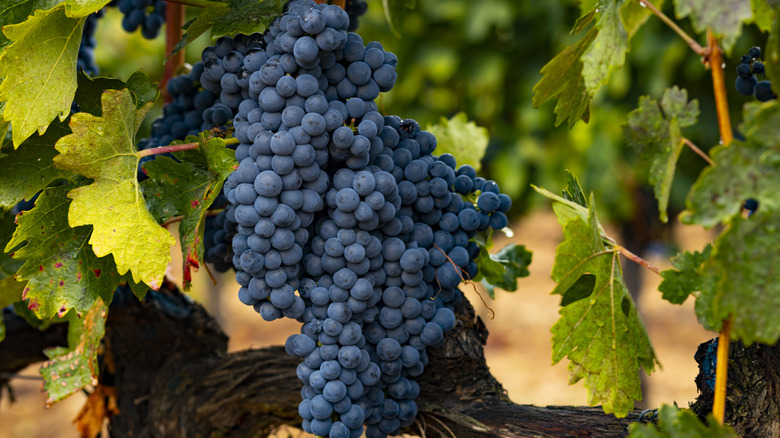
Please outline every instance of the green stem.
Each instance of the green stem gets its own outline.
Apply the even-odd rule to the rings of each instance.
[[[684,40],[696,53],[702,56],[708,56],[708,49],[702,46],[668,17],[659,10],[648,0],[639,0],[640,6],[646,7],[649,10],[659,18]]]

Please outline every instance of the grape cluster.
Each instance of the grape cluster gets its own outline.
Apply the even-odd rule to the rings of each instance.
[[[233,268],[231,246],[232,242],[232,238],[237,232],[235,223],[227,220],[227,212],[225,209],[233,207],[228,207],[228,201],[224,193],[220,193],[210,206],[210,210],[219,209],[223,209],[216,216],[212,215],[206,217],[204,229],[204,261],[214,264],[213,265],[217,272],[225,272]]]
[[[156,38],[166,20],[166,3],[161,0],[118,0],[117,5],[119,10],[124,15],[121,24],[125,31],[131,33],[140,27],[142,36],[147,39],[152,39]]]
[[[439,344],[456,323],[453,309],[463,300],[457,285],[476,274],[479,248],[472,238],[489,228],[504,228],[510,201],[493,182],[478,177],[471,166],[458,166],[452,155],[435,156],[436,138],[413,121],[379,114],[374,99],[395,85],[397,58],[376,42],[365,44],[359,36],[348,32],[350,17],[340,7],[303,0],[290,1],[286,12],[271,24],[256,47],[212,57],[220,44],[204,53],[204,77],[223,87],[219,102],[238,109],[234,119],[235,137],[242,143],[235,149],[238,166],[223,186],[230,204],[225,211],[225,224],[236,223],[231,243],[240,301],[251,306],[267,321],[287,317],[302,322],[301,334],[288,337],[286,352],[304,359],[296,371],[304,386],[299,410],[305,431],[330,438],[361,436],[365,424],[367,437],[385,437],[412,423],[417,413],[418,378],[428,361],[426,347]]]
[[[749,49],[749,53],[742,56],[741,62],[736,69],[738,76],[735,83],[736,90],[741,94],[748,96],[752,95],[758,100],[762,102],[777,98],[772,90],[770,81],[766,80],[759,81],[755,76],[764,73],[764,64],[759,59],[761,55],[761,48],[753,46]]]
[[[353,31],[357,29],[359,25],[359,17],[363,15],[367,12],[368,4],[363,0],[346,0],[345,5],[345,10],[349,17],[350,22],[347,31]]]
[[[77,58],[77,66],[87,74],[94,77],[99,73],[99,69],[95,61],[94,54],[94,50],[96,46],[96,40],[94,36],[99,19],[104,15],[104,9],[101,10],[87,16],[84,24],[81,41]]]

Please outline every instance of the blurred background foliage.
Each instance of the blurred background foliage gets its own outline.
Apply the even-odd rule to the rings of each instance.
[[[675,84],[688,90],[690,97],[699,99],[701,111],[700,122],[683,133],[706,152],[719,141],[709,73],[682,40],[655,18],[650,18],[632,39],[625,66],[612,75],[607,85],[601,88],[592,101],[590,123],[579,122],[572,128],[554,126],[553,101],[537,109],[532,107],[533,86],[541,79],[540,69],[558,53],[581,36],[568,34],[580,13],[580,2],[573,0],[546,2],[521,2],[509,0],[416,0],[414,9],[394,17],[395,29],[390,29],[381,0],[368,0],[368,13],[362,17],[357,31],[366,42],[376,40],[399,57],[397,87],[380,97],[380,109],[386,113],[418,120],[423,127],[464,110],[469,119],[488,129],[491,141],[482,163],[482,175],[495,180],[514,200],[512,215],[516,218],[545,203],[530,190],[530,183],[558,191],[563,184],[563,169],[571,169],[586,190],[595,191],[602,218],[620,223],[657,221],[657,211],[646,182],[647,163],[642,162],[637,152],[628,148],[622,131],[628,114],[637,104],[640,95],[646,94],[658,99],[665,88]],[[120,13],[111,7],[98,27],[96,58],[103,74],[124,79],[140,67],[153,78],[161,78],[164,55],[164,40],[144,41],[138,31],[129,37],[119,28]],[[684,208],[684,197],[705,162],[686,149],[680,160],[670,203],[672,214]],[[750,46],[764,46],[766,37],[749,25],[732,53],[726,55],[727,84],[736,79],[734,68]],[[748,99],[729,88],[733,124],[737,126],[741,118],[740,108]],[[201,50],[210,42],[203,36],[186,49],[186,61],[196,63]],[[663,10],[670,16],[675,16],[671,2],[665,2]],[[691,35],[696,35],[687,19],[679,22]]]

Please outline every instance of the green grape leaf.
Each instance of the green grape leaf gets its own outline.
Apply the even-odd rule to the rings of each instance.
[[[23,199],[31,200],[34,195],[57,179],[64,178],[69,178],[73,176],[68,172],[54,167],[53,158],[59,153],[53,146],[59,138],[70,133],[70,130],[65,122],[55,121],[43,135],[35,134],[24,141],[19,148],[14,149],[10,141],[4,143],[0,157],[0,187],[4,187],[0,194],[0,208],[10,208]]]
[[[16,281],[16,279],[12,276],[11,276],[0,279],[0,309],[10,305],[21,300],[22,292],[24,288],[24,283]],[[0,343],[4,340],[6,332],[3,319],[4,318],[0,317]]]
[[[407,15],[416,8],[416,0],[382,0],[382,4],[385,18],[389,26],[391,31],[395,36],[400,38],[401,36],[398,30],[398,24],[402,22]]]
[[[566,186],[562,192],[563,199],[564,198],[588,209],[588,201],[583,192],[578,180],[571,171],[565,169]]]
[[[2,211],[0,214],[0,247],[5,248],[8,243],[11,239],[16,227],[14,215],[9,211]],[[14,277],[16,273],[22,265],[24,263],[14,259],[3,252],[0,255],[0,279],[11,277]]]
[[[777,189],[780,179],[776,171],[777,167],[780,163],[780,151],[773,149],[768,150],[750,143],[744,143],[740,141],[734,141],[728,146],[718,146],[712,149],[711,156],[716,165],[705,169],[699,176],[689,192],[687,200],[687,210],[681,214],[681,220],[688,224],[698,224],[709,227],[728,220],[741,212],[743,202],[748,198],[759,200],[759,211],[776,211],[780,206],[780,194]]]
[[[703,282],[701,292],[696,302],[696,311],[700,321],[709,329],[719,329],[721,321],[732,315],[733,319],[732,333],[747,344],[759,342],[771,345],[780,340],[780,320],[777,316],[780,305],[780,276],[776,268],[780,262],[780,255],[777,251],[780,241],[780,218],[776,213],[759,210],[749,218],[737,217],[726,231],[720,234],[716,240],[712,255],[702,266],[702,277],[707,280]]]
[[[763,104],[755,102],[746,104],[743,108],[743,122],[740,129],[746,139],[755,143],[771,148],[780,148],[780,104],[776,100],[772,100]]]
[[[181,241],[185,290],[189,288],[192,268],[198,269],[203,257],[203,235],[207,210],[219,194],[225,179],[237,166],[233,151],[227,148],[223,139],[215,138],[206,141],[200,138],[201,147],[197,150],[178,152],[174,155],[182,162],[178,162],[166,157],[160,157],[144,165],[144,171],[150,177],[142,183],[142,188],[148,201],[150,211],[158,221],[162,222],[176,216],[183,216],[179,226]]]
[[[508,292],[512,292],[517,290],[518,286],[517,282],[518,278],[525,277],[529,275],[528,267],[532,259],[532,252],[527,250],[524,245],[508,244],[495,254],[490,254],[484,245],[480,245],[480,253],[476,260],[479,270],[478,279],[482,278],[482,283],[488,292],[491,298],[495,298],[495,289],[499,288]]]
[[[96,384],[99,371],[97,357],[100,344],[105,332],[105,325],[108,313],[108,305],[101,300],[96,300],[93,305],[82,315],[70,311],[67,317],[68,323],[68,347],[58,347],[44,351],[49,359],[41,366],[40,372],[44,379],[44,389],[48,394],[46,405],[50,406],[89,384]]]
[[[710,258],[712,248],[709,243],[701,253],[697,251],[692,253],[687,251],[681,253],[670,260],[675,269],[664,270],[661,274],[663,279],[658,289],[662,294],[662,298],[673,304],[681,304],[685,302],[689,295],[697,291],[701,290],[703,281],[700,269],[703,263]]]
[[[774,9],[767,0],[751,0],[751,6],[752,14],[755,19],[756,26],[764,32],[770,32],[775,15]]]
[[[73,199],[68,216],[70,226],[93,225],[93,230],[89,242],[98,257],[113,255],[119,273],[123,275],[130,269],[134,283],[145,283],[155,290],[160,287],[170,258],[170,248],[175,242],[173,236],[164,228],[159,225],[148,211],[136,177],[139,159],[134,146],[135,133],[151,107],[150,103],[137,110],[132,95],[128,90],[105,90],[102,96],[102,117],[81,113],[73,114],[70,125],[73,133],[60,139],[55,146],[60,153],[55,159],[55,166],[95,180],[92,184],[74,189],[67,195]]]
[[[73,228],[68,227],[68,215],[71,199],[67,197],[70,185],[46,188],[36,201],[33,210],[20,213],[17,217],[17,228],[11,240],[5,247],[5,251],[11,251],[26,242],[24,246],[11,253],[13,259],[25,262],[16,274],[17,281],[28,281],[21,298],[29,301],[28,307],[41,319],[49,318],[56,314],[63,315],[72,308],[79,312],[83,312],[91,308],[98,297],[109,303],[114,290],[121,279],[110,257],[98,258],[88,243],[91,232],[90,227],[84,226]]]
[[[66,13],[68,17],[78,18],[86,16],[98,11],[108,4],[112,0],[64,0]]]
[[[625,59],[625,54],[628,49],[628,35],[623,25],[620,14],[620,0],[607,0],[599,3],[596,25],[598,33],[593,41],[582,55],[581,60],[583,65],[582,74],[587,92],[592,97],[600,86],[606,83],[612,71],[623,66]]]
[[[101,98],[103,91],[108,89],[119,90],[126,88],[132,92],[134,97],[137,109],[141,108],[149,102],[154,102],[160,94],[156,84],[152,83],[148,77],[144,72],[139,70],[133,73],[126,83],[117,79],[100,77],[94,79],[85,74],[82,70],[78,72],[78,87],[73,101],[79,106],[79,110],[93,115],[98,117],[102,115]]]
[[[583,65],[581,58],[595,39],[599,30],[595,27],[588,31],[579,42],[569,46],[547,63],[541,70],[543,77],[533,88],[534,95],[532,100],[533,106],[537,108],[554,97],[557,101],[554,111],[556,115],[555,127],[567,120],[570,128],[579,120],[589,121],[589,104],[592,97],[588,92],[582,75]]]
[[[774,15],[771,25],[771,29],[768,35],[766,44],[762,52],[763,59],[765,67],[766,78],[773,84],[780,83],[780,13]]]
[[[635,423],[631,424],[629,438],[677,438],[681,437],[692,438],[740,438],[729,425],[720,425],[710,414],[706,426],[693,411],[685,409],[679,409],[674,406],[663,405],[658,414],[658,425]]]
[[[26,20],[28,16],[32,14],[37,10],[47,10],[61,2],[61,0],[5,0],[3,7],[0,10],[0,29],[8,25],[17,24]],[[0,52],[12,42],[0,30]]]
[[[64,6],[61,5],[48,11],[37,11],[23,23],[5,26],[3,30],[6,36],[14,42],[7,47],[0,58],[0,76],[5,78],[0,86],[0,101],[6,102],[2,117],[13,125],[13,142],[16,147],[36,131],[42,134],[57,115],[63,121],[69,113],[77,85],[76,74],[76,61],[85,18],[71,18],[66,15]]]
[[[625,1],[621,7],[620,13],[622,21],[630,39],[652,15],[652,13],[638,1]],[[660,10],[664,4],[663,0],[658,0],[653,3]]]
[[[694,99],[688,102],[686,90],[675,87],[665,90],[660,103],[647,96],[640,97],[639,107],[628,114],[628,123],[626,127],[626,135],[629,145],[639,150],[645,158],[651,162],[649,180],[654,187],[654,192],[659,204],[660,219],[663,223],[668,221],[667,208],[677,161],[684,145],[681,129],[695,124],[699,113],[698,101]]]
[[[674,0],[676,16],[681,19],[690,16],[695,31],[701,33],[710,28],[716,36],[722,39],[722,46],[727,52],[731,50],[736,40],[741,34],[742,22],[750,21],[753,17],[750,3],[740,0]]]
[[[553,195],[553,208],[564,231],[564,241],[558,246],[552,277],[558,284],[552,293],[562,295],[561,317],[553,327],[553,363],[557,363],[566,356],[569,360],[569,381],[571,385],[584,378],[591,405],[601,403],[605,412],[624,416],[633,409],[634,401],[642,398],[638,373],[640,367],[650,373],[657,361],[644,326],[623,280],[618,250],[604,233],[595,215],[595,202],[591,194],[587,218],[583,218],[580,206]]]
[[[437,146],[436,150],[438,154],[449,153],[458,158],[460,164],[469,164],[479,171],[481,167],[481,161],[487,148],[489,140],[489,134],[487,129],[479,126],[472,121],[468,121],[467,114],[460,112],[448,120],[443,116],[437,125],[428,125],[426,130],[432,133],[437,139]]]
[[[200,14],[192,21],[185,25],[186,32],[174,48],[173,55],[211,28],[211,40],[224,36],[234,36],[239,33],[249,35],[253,33],[262,31],[277,17],[281,15],[285,1],[279,0],[231,0],[223,7],[214,7],[204,8]]]

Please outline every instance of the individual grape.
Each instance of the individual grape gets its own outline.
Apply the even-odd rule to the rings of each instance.
[[[748,55],[753,59],[760,58],[761,54],[761,50],[758,46],[754,46],[749,49]]]
[[[752,70],[753,74],[760,74],[764,73],[764,65],[763,63],[759,61],[755,61],[752,66]]]
[[[739,63],[736,69],[738,76],[746,79],[752,75],[754,73],[751,71],[751,67],[750,64],[744,63]]]
[[[754,88],[758,84],[758,80],[754,76],[750,76],[746,78],[740,76],[736,78],[735,87],[740,94],[748,96],[753,95]]]
[[[766,80],[758,82],[755,86],[753,93],[756,99],[762,102],[768,101],[776,98],[776,96],[772,90],[770,81]]]

